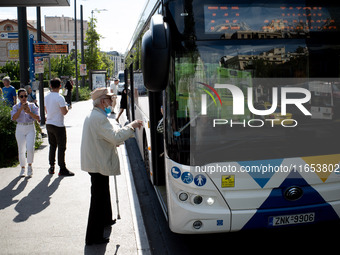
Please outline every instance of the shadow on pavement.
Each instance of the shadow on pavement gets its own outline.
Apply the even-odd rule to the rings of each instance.
[[[53,175],[47,175],[27,196],[21,199],[19,203],[15,206],[15,210],[19,213],[13,220],[15,222],[22,222],[27,220],[31,216],[39,213],[45,209],[50,205],[50,200],[51,196],[58,188],[62,179],[62,177],[55,178],[51,185],[49,185],[51,179]]]
[[[99,245],[85,245],[84,251],[84,255],[104,255],[106,251],[107,244],[101,244]],[[107,238],[108,237],[110,237],[112,231],[112,227],[105,228],[103,236]],[[118,243],[116,246],[116,249],[114,255],[116,255],[118,254],[118,250],[120,246]]]
[[[21,193],[25,188],[27,184],[28,183],[27,178],[25,178],[18,176],[9,183],[8,186],[0,190],[0,210],[2,210],[18,202],[20,200],[13,200],[13,198]],[[21,179],[22,179],[22,181],[16,189],[13,188],[18,184]]]
[[[92,246],[86,245],[84,251],[84,255],[104,255],[106,251],[107,244],[104,244],[100,245],[90,245]]]

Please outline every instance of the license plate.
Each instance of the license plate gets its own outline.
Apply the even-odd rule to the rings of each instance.
[[[298,214],[293,215],[273,216],[269,218],[269,225],[272,226],[280,226],[287,225],[298,224],[314,222],[315,218],[315,214],[313,211],[312,213]]]

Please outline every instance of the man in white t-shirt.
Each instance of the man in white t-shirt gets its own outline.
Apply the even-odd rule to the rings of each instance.
[[[114,109],[116,105],[117,92],[117,88],[118,86],[119,80],[118,78],[114,78],[114,82],[110,84],[110,92],[114,94],[116,96],[112,98],[112,104],[111,113],[115,114]]]
[[[64,117],[68,112],[65,100],[63,96],[58,93],[61,87],[61,81],[59,78],[55,78],[50,81],[51,87],[51,92],[45,98],[45,110],[47,115],[46,122],[46,127],[48,135],[48,139],[50,147],[49,154],[49,160],[50,166],[49,171],[48,169],[49,174],[54,174],[54,169],[56,149],[58,148],[58,164],[60,168],[59,176],[71,176],[75,175],[66,168],[65,160],[66,142],[67,141],[66,134],[66,129],[64,123]]]
[[[110,92],[116,95],[117,95],[117,88],[119,81],[119,79],[118,78],[114,78],[114,82],[110,84]]]

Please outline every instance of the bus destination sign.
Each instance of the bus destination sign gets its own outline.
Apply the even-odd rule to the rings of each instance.
[[[43,44],[37,43],[39,44],[34,44],[34,53],[37,54],[67,54],[69,53],[68,48],[68,44]]]

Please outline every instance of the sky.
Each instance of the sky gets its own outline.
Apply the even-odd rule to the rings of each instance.
[[[91,16],[91,11],[105,9],[108,11],[94,11],[94,16],[97,20],[97,32],[103,37],[100,41],[99,45],[102,51],[117,51],[124,54],[131,39],[147,0],[77,0],[77,19],[80,19],[80,5],[83,5],[83,16],[84,20],[89,20]],[[56,16],[60,17],[63,15],[66,17],[70,17],[74,18],[74,0],[70,0],[70,7],[41,7],[41,18],[42,26],[44,26],[44,16]],[[9,7],[0,7],[0,20],[5,19],[17,19],[17,8]],[[36,7],[27,7],[27,20],[36,20]]]

